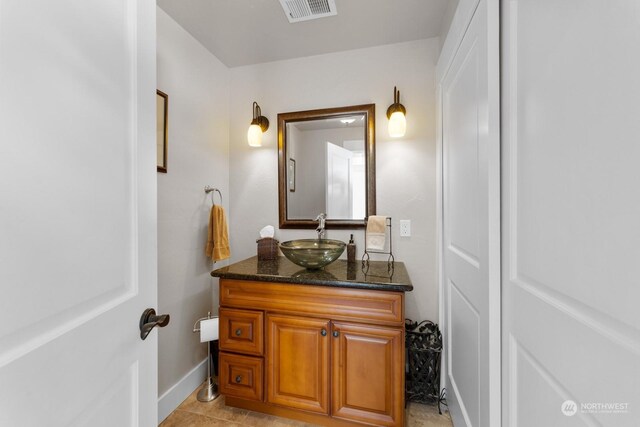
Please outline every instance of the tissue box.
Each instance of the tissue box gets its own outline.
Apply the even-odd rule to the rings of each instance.
[[[265,260],[275,260],[278,256],[278,240],[269,237],[265,237],[257,240],[257,252],[258,260],[262,261]]]

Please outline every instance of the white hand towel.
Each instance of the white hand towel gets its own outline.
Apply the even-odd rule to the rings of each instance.
[[[366,233],[367,251],[382,251],[385,249],[386,235],[386,224],[387,216],[370,216],[368,219]]]

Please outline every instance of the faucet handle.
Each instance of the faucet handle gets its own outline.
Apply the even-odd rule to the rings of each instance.
[[[317,221],[323,220],[326,219],[326,213],[321,213],[314,219]]]

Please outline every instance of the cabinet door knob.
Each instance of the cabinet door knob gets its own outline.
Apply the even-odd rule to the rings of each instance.
[[[333,331],[333,337],[338,337],[339,335],[339,331]]]
[[[328,335],[327,334],[327,333],[326,329],[322,329],[321,331],[321,335],[324,336]]]
[[[237,375],[235,378],[235,382],[238,383],[240,383],[242,381],[242,377],[241,375]]]
[[[240,336],[242,335],[242,331],[241,328],[237,328],[235,332],[236,336]]]

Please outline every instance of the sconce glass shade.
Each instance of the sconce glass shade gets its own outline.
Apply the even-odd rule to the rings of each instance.
[[[386,114],[389,120],[388,127],[389,135],[392,137],[404,137],[406,130],[406,109],[400,102],[400,93],[395,86],[394,89],[394,103],[388,107]]]
[[[248,144],[253,147],[258,147],[262,146],[262,131],[261,127],[257,124],[251,124],[248,130],[247,134]]]
[[[390,137],[404,137],[406,130],[406,118],[403,112],[397,111],[391,114],[388,125],[388,129]]]
[[[267,131],[269,127],[269,122],[267,118],[261,115],[261,110],[257,102],[253,102],[253,119],[249,128],[247,135],[248,144],[253,147],[258,147],[262,146],[262,133]]]

